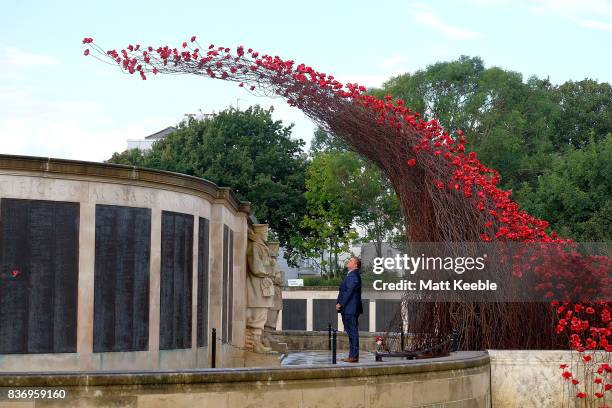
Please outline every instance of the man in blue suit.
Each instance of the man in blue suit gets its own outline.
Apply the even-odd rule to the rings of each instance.
[[[348,357],[341,360],[345,362],[356,363],[359,361],[359,335],[358,318],[363,312],[361,296],[361,280],[360,271],[361,261],[358,257],[353,257],[347,261],[348,274],[341,283],[337,300],[336,309],[341,315],[345,331],[348,335],[350,347]]]

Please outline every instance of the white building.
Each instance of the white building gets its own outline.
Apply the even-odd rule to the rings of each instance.
[[[143,139],[127,139],[127,150],[136,149],[143,151],[147,151],[151,150],[153,144],[158,141],[163,139],[178,129],[174,126],[170,126],[162,130],[148,136]],[[185,114],[181,123],[187,124],[191,120],[206,120],[214,117],[215,113],[203,113],[200,109],[198,114]]]
[[[127,150],[138,149],[142,151],[146,151],[151,150],[153,143],[163,139],[175,131],[176,131],[176,127],[171,126],[148,136],[143,139],[127,139]]]

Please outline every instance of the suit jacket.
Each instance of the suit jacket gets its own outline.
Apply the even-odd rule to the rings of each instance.
[[[348,273],[341,283],[338,296],[337,301],[342,307],[340,311],[343,314],[348,314],[359,315],[363,313],[361,294],[361,280],[360,271],[357,269]]]

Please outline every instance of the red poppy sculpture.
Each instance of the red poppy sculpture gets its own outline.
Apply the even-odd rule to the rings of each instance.
[[[368,94],[366,88],[356,83],[341,83],[332,75],[318,71],[309,66],[241,46],[231,48],[212,44],[202,47],[194,36],[179,47],[130,45],[120,50],[103,50],[90,38],[84,38],[84,55],[118,66],[122,70],[143,80],[162,74],[189,74],[231,82],[256,95],[284,98],[288,104],[299,109],[324,130],[343,139],[349,147],[378,166],[391,182],[401,203],[408,242],[436,242],[458,253],[463,242],[507,242],[552,244],[545,255],[511,273],[518,278],[527,273],[538,275],[538,288],[547,302],[450,302],[442,298],[433,302],[410,302],[404,298],[409,319],[401,318],[403,327],[415,336],[412,340],[413,347],[424,347],[454,331],[459,331],[461,349],[499,348],[520,349],[545,349],[568,347],[582,353],[598,350],[607,354],[612,351],[612,323],[607,295],[610,288],[610,258],[585,255],[566,249],[573,244],[548,231],[549,224],[524,212],[511,198],[511,192],[499,188],[500,174],[480,162],[474,152],[466,152],[466,138],[461,130],[446,131],[436,119],[426,120],[406,106],[403,100],[390,96],[380,99]],[[604,392],[611,381],[606,377],[602,385]],[[569,344],[557,334],[565,334]],[[566,272],[580,270],[580,274]]]

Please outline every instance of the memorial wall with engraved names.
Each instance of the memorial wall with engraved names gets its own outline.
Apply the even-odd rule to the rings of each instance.
[[[95,370],[210,367],[211,363],[211,329],[217,330],[217,367],[238,364],[244,343],[246,254],[249,205],[236,199],[231,190],[191,176],[125,166],[31,157],[0,155],[0,371],[52,370]]]

